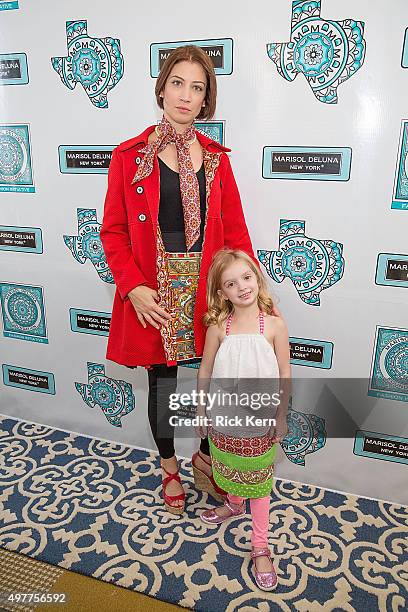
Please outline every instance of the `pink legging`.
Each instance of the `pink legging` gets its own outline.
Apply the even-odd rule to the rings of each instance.
[[[253,547],[268,547],[268,541],[269,517],[270,505],[270,496],[259,498],[250,498],[250,506],[252,518],[253,528],[251,539],[251,543]],[[237,505],[241,505],[246,498],[235,496],[231,494],[228,494],[228,501],[233,504]]]

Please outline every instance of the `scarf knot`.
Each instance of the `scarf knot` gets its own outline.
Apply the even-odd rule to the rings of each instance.
[[[153,170],[154,160],[161,151],[165,149],[168,144],[174,144],[176,148],[179,171],[179,178],[185,228],[186,245],[188,251],[200,237],[200,227],[201,223],[200,204],[199,183],[191,160],[190,145],[194,140],[196,131],[194,125],[190,126],[184,133],[178,133],[169,121],[164,116],[158,126],[158,137],[155,142],[148,144],[139,151],[145,155],[141,162],[132,181],[132,185],[150,175]]]

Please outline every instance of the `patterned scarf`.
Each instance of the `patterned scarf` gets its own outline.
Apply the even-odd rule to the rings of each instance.
[[[131,183],[133,184],[150,175],[153,169],[154,158],[169,144],[175,144],[177,152],[179,171],[180,188],[182,201],[185,227],[185,232],[187,251],[191,248],[199,238],[201,221],[199,183],[193,165],[190,154],[189,143],[195,138],[195,129],[194,124],[182,134],[177,133],[175,129],[164,115],[158,127],[158,137],[156,141],[146,146],[139,151],[145,154]]]

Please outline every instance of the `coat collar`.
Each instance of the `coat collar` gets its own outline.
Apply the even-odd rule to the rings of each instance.
[[[219,165],[222,153],[226,152],[230,150],[197,131],[197,138],[203,148],[203,157],[206,179],[207,209],[208,211],[209,197],[214,176]],[[154,230],[155,235],[158,221],[159,197],[160,184],[158,160],[156,155],[154,159],[153,171],[143,180],[143,186]],[[133,150],[133,154],[137,153],[147,144],[149,134],[154,130],[155,125],[149,127],[138,136],[120,144],[117,150],[122,151]]]
[[[143,148],[148,142],[148,137],[153,130],[155,129],[156,125],[152,125],[145,129],[142,133],[135,137],[121,143],[118,147],[118,151],[125,151],[134,147]],[[197,130],[197,138],[203,148],[204,149],[210,152],[229,152],[232,150],[211,139]]]

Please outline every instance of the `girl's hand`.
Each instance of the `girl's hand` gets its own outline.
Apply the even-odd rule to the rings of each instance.
[[[201,418],[200,422],[201,424],[195,427],[195,431],[198,437],[199,437],[204,439],[208,437],[208,425],[206,425],[204,419],[205,419],[209,420],[205,408],[199,406],[197,409],[196,414],[195,416]]]
[[[158,329],[160,328],[159,324],[165,324],[172,319],[172,315],[171,315],[157,304],[155,300],[158,300],[157,292],[149,287],[144,285],[139,285],[128,293],[128,297],[132,304],[136,312],[138,318],[143,327],[147,328],[146,321],[153,326]]]
[[[272,427],[270,431],[270,436],[274,442],[279,443],[285,438],[288,432],[287,417],[286,415],[284,416],[277,415],[275,418],[276,422],[275,427]]]

